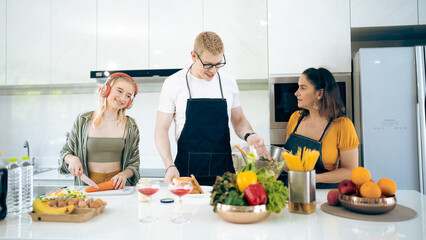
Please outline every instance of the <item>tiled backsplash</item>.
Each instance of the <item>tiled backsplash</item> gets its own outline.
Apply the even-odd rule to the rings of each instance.
[[[5,161],[9,158],[26,156],[26,150],[23,146],[26,139],[29,143],[31,158],[35,157],[36,167],[57,167],[59,152],[65,142],[66,132],[70,131],[75,118],[79,113],[95,109],[97,102],[97,94],[70,94],[62,95],[22,95],[0,96],[0,148],[2,152],[0,158]],[[136,119],[140,132],[140,138],[141,168],[165,168],[155,146],[154,136],[155,118],[160,93],[141,93],[135,99],[133,107],[126,113]],[[267,89],[257,91],[242,91],[239,96],[245,114],[255,131],[265,139],[265,143],[269,143],[269,98]],[[174,124],[172,124],[169,134],[171,139],[172,155],[176,155],[176,144],[174,140]],[[237,137],[231,129],[231,144],[245,143]]]

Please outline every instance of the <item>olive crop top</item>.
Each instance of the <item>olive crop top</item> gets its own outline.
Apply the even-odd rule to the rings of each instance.
[[[101,138],[89,137],[87,141],[87,150],[88,162],[120,162],[122,157],[123,152],[125,143],[125,139],[121,138]]]

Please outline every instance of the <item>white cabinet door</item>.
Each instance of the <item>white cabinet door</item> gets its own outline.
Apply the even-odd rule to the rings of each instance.
[[[325,0],[321,1],[307,0],[301,0],[297,1],[289,0],[269,0],[269,28],[268,32],[269,46],[269,74],[300,74],[306,69],[312,67],[324,67],[333,72],[351,72],[351,52],[349,0]]]
[[[426,0],[418,0],[418,20],[420,25],[426,25]]]
[[[6,79],[7,85],[37,84],[40,83],[45,84],[50,83],[51,44],[50,35],[50,22],[51,10],[50,6],[51,0],[14,0],[12,1],[7,1],[6,12],[7,12],[6,29],[6,60],[7,64],[6,69],[7,74]]]
[[[365,27],[388,26],[414,25],[418,25],[417,14],[417,0],[351,0],[351,27]]]
[[[6,81],[6,57],[5,59],[6,53],[6,0],[0,0],[0,57],[0,86],[5,85]]]
[[[267,0],[231,0],[206,0],[203,2],[204,26],[204,31],[214,31],[221,37],[224,43],[227,63],[223,70],[231,74],[237,79],[266,79],[268,76],[268,65],[267,14]]]
[[[98,34],[97,55],[97,68],[91,70],[121,70],[148,69],[149,65],[149,45],[148,41],[149,37],[148,25],[149,7],[149,0],[128,0],[124,1],[108,0],[96,1],[98,2]]]
[[[149,11],[150,35],[150,50],[149,54],[150,58],[150,69],[173,68],[180,68],[189,67],[192,62],[190,53],[193,49],[194,41],[196,37],[203,30],[202,21],[202,1],[196,0],[179,1],[171,0],[156,0],[150,2]]]
[[[51,82],[55,84],[62,83],[86,83],[94,81],[90,79],[90,70],[94,70],[96,66],[96,0],[74,0],[72,1],[64,0],[51,1],[52,7],[52,78]]]

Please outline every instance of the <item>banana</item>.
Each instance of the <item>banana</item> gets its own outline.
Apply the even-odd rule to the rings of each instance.
[[[58,215],[59,214],[70,214],[73,210],[74,209],[74,205],[70,205],[65,207],[59,208],[55,208],[51,207],[47,204],[43,203],[39,198],[35,198],[33,202],[33,210],[35,213],[54,214]]]

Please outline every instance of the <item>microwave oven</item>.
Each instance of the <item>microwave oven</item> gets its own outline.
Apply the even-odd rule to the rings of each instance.
[[[274,145],[283,145],[286,140],[286,129],[289,118],[294,111],[299,110],[297,103],[297,99],[294,94],[298,88],[298,82],[299,76],[271,76],[269,79],[270,119],[270,143]],[[346,117],[352,120],[353,113],[352,98],[352,83],[350,74],[333,74],[334,77],[338,85],[340,91],[340,95],[345,106],[346,112]]]

